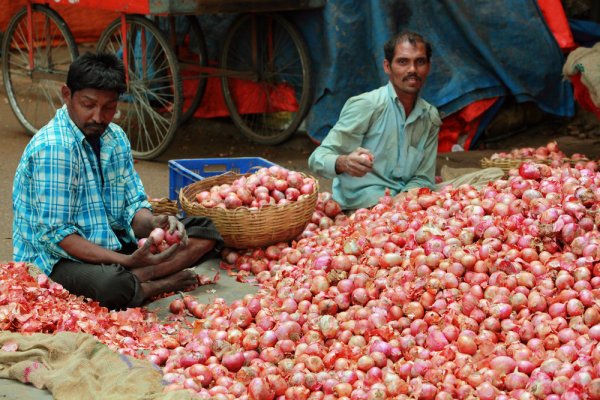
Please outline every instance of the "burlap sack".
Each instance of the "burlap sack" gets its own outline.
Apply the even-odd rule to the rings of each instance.
[[[581,74],[581,82],[585,85],[589,92],[591,98],[595,105],[600,107],[600,41],[591,48],[580,47],[572,51],[568,56],[563,68],[563,75],[569,77],[577,74]]]
[[[54,334],[39,334],[25,335],[9,332],[0,332],[0,378],[13,379],[49,390],[55,399],[72,399],[76,400],[87,399],[120,400],[130,399],[169,400],[192,399],[191,393],[183,391],[163,393],[162,375],[159,369],[148,361],[136,359],[116,353],[100,342],[92,335],[80,333],[63,332]]]
[[[504,172],[502,169],[493,167],[492,168],[478,169],[473,170],[466,168],[457,168],[455,169],[447,167],[446,171],[444,172],[444,165],[442,168],[442,177],[443,181],[435,186],[437,190],[441,189],[446,186],[451,185],[456,188],[457,187],[464,184],[468,184],[478,189],[482,188],[490,182],[500,179],[504,176]],[[444,179],[444,174],[447,175],[445,176],[450,179]],[[457,171],[450,171],[452,170],[459,170]]]
[[[459,177],[469,173],[470,173],[482,170],[480,168],[470,167],[464,167],[454,168],[447,165],[443,165],[440,171],[441,181],[448,181]]]

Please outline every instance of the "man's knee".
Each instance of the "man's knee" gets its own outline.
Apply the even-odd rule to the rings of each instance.
[[[194,260],[193,265],[199,264],[208,259],[212,258],[217,257],[219,253],[219,249],[216,249],[217,241],[209,239],[189,238],[188,244],[189,250],[192,255]]]
[[[124,270],[122,271],[115,271],[115,273],[109,273],[98,276],[95,285],[95,298],[101,305],[110,309],[122,309],[127,307],[132,301],[136,293],[139,289],[139,283],[133,274],[128,271]]]
[[[122,309],[128,306],[139,289],[139,284],[137,279],[132,273],[121,266],[115,265],[94,265],[88,264],[78,265],[73,263],[66,269],[61,270],[61,276],[65,286],[71,293],[84,296],[96,301],[102,306],[112,309]]]
[[[216,242],[215,240],[206,239],[194,238],[189,238],[189,242],[188,245],[192,246],[197,249],[202,250],[209,251],[215,248]]]

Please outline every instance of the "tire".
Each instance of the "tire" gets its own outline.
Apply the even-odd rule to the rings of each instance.
[[[181,119],[181,125],[191,119],[200,105],[205,92],[207,80],[206,78],[200,77],[198,73],[194,73],[194,66],[206,67],[207,63],[207,53],[204,35],[200,26],[195,16],[187,16],[190,26],[190,30],[187,37],[191,43],[192,40],[196,42],[198,54],[193,53],[191,58],[192,53],[187,49],[188,45],[177,49],[177,58],[180,66],[182,82],[190,79],[190,85],[197,86],[193,96],[189,105],[184,103]],[[188,75],[186,68],[188,65],[191,70]]]
[[[78,49],[72,34],[65,22],[59,14],[46,6],[33,4],[32,7],[34,48],[33,53],[33,71],[29,67],[29,53],[27,21],[27,10],[25,6],[13,16],[3,36],[2,45],[2,63],[4,84],[9,103],[18,120],[26,129],[28,133],[32,135],[49,122],[56,112],[63,104],[61,91],[61,87],[65,84],[69,66],[78,55]]]
[[[173,19],[169,17],[155,17],[151,20],[163,31],[165,37],[170,38],[171,30],[175,30],[176,41],[175,48],[175,52],[178,62],[182,82],[183,94],[183,100],[182,113],[180,119],[180,126],[184,124],[191,119],[201,103],[205,90],[207,81],[205,77],[202,77],[198,67],[206,67],[208,60],[207,55],[206,44],[203,32],[199,23],[195,16],[191,15],[184,16],[186,24],[182,24],[188,29],[182,37],[177,31],[178,23]]]
[[[114,121],[124,129],[131,143],[132,153],[135,158],[149,160],[156,158],[166,150],[174,138],[180,122],[183,102],[182,85],[176,55],[161,30],[149,19],[136,15],[126,15],[127,31],[128,75],[127,92],[121,96]],[[103,31],[97,45],[97,52],[111,52],[122,58],[121,19],[117,18]]]
[[[244,14],[236,19],[227,33],[221,57],[221,69],[235,71],[221,78],[224,98],[232,119],[235,124],[246,137],[255,142],[269,145],[278,144],[289,138],[297,129],[310,107],[312,90],[311,83],[310,61],[306,45],[301,35],[291,23],[279,14]],[[243,89],[235,93],[233,87],[233,79],[245,80]],[[253,97],[250,101],[242,99],[240,94],[252,93]],[[252,53],[252,48],[256,49],[256,58]],[[252,43],[254,37],[256,42]]]

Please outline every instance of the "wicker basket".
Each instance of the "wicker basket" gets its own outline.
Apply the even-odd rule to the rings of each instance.
[[[266,246],[278,242],[287,242],[297,237],[304,229],[310,220],[315,209],[319,188],[318,182],[314,177],[315,189],[307,198],[284,205],[267,206],[252,210],[246,207],[241,207],[234,210],[229,210],[221,208],[205,208],[195,200],[196,194],[209,189],[213,186],[232,183],[236,179],[245,175],[230,173],[226,173],[193,183],[180,190],[179,201],[183,210],[189,215],[209,217],[213,221],[223,238],[226,246],[241,249]],[[308,176],[302,173],[303,177]]]
[[[171,200],[167,198],[163,198],[157,199],[149,198],[148,200],[152,206],[153,210],[153,214],[158,215],[164,214],[171,215],[176,215],[179,211],[178,205],[176,200]]]
[[[506,173],[513,168],[518,168],[521,164],[527,160],[523,159],[519,159],[501,158],[492,160],[488,158],[481,159],[481,164],[482,168],[486,168],[495,167],[500,168]]]
[[[536,163],[551,164],[553,160],[545,159],[524,159],[504,158],[492,159],[488,158],[484,158],[480,161],[482,168],[495,167],[500,168],[507,174],[510,169],[517,168],[524,162],[531,161]],[[586,159],[574,160],[567,158],[563,159],[563,164],[568,162],[573,165],[580,161],[590,161]]]

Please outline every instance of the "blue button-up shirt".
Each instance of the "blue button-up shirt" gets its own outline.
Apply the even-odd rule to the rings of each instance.
[[[101,137],[100,170],[96,155],[84,135],[69,117],[67,109],[64,105],[46,126],[39,130],[26,147],[16,171],[13,188],[13,256],[15,261],[23,261],[35,264],[48,276],[57,261],[63,258],[71,258],[58,244],[68,235],[77,234],[91,242],[108,249],[119,250],[122,245],[119,239],[131,243],[136,240],[131,224],[134,216],[142,208],[151,208],[139,176],[135,170],[129,142],[123,130],[117,125],[111,123]],[[122,237],[117,237],[116,231],[121,233]]]
[[[407,118],[392,85],[388,84],[378,89],[350,98],[343,107],[338,121],[321,144],[309,157],[309,168],[317,174],[333,180],[332,190],[333,198],[345,209],[354,209],[373,206],[385,192],[386,187],[390,189],[392,195],[414,188],[425,187],[434,188],[435,169],[439,130],[441,122],[437,109],[421,98],[417,100],[414,108]],[[347,174],[336,174],[335,163],[338,156],[349,154],[358,147],[364,147],[374,154],[373,170],[362,177],[354,177]]]

